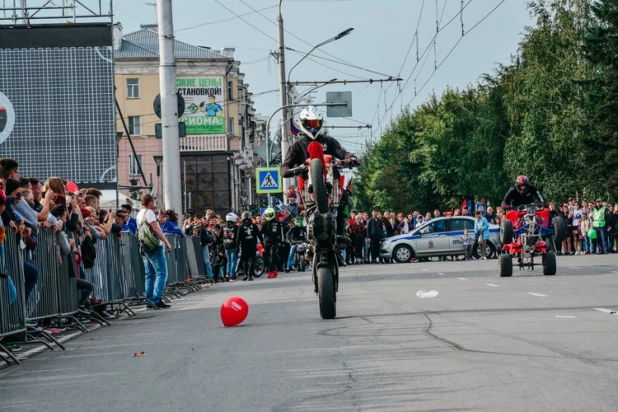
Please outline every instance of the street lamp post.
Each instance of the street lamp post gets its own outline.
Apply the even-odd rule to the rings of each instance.
[[[287,78],[290,82],[292,71],[306,58],[315,50],[320,47],[332,42],[336,41],[346,36],[352,32],[355,28],[348,28],[348,29],[329,39],[316,45],[297,62],[290,70]]]

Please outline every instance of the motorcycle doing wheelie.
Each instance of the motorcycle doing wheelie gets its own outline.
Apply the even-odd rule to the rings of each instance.
[[[339,284],[339,267],[344,264],[337,238],[337,225],[336,216],[339,205],[344,192],[344,177],[335,178],[335,171],[358,166],[358,162],[354,160],[338,160],[329,155],[324,154],[322,144],[313,141],[308,148],[310,156],[303,165],[290,170],[296,175],[303,176],[299,178],[299,188],[304,200],[307,223],[307,237],[309,244],[307,252],[312,260],[312,278],[314,285],[314,292],[318,295],[321,318],[326,319],[334,319],[336,315],[336,296]],[[308,176],[307,180],[303,177]]]

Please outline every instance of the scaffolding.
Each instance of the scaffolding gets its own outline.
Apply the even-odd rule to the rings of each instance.
[[[2,0],[0,10],[0,24],[4,25],[11,24],[16,25],[21,24],[30,26],[34,21],[42,23],[49,23],[56,24],[63,23],[67,24],[74,23],[113,23],[113,0],[37,0]]]

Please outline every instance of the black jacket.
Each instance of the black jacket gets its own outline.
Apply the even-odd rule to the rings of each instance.
[[[294,226],[289,230],[288,234],[288,238],[292,241],[306,241],[306,229],[307,228],[303,227]]]
[[[257,244],[258,238],[263,244],[263,239],[259,229],[257,225],[253,224],[247,225],[242,224],[239,228],[237,234],[237,248],[243,252],[243,256],[250,256],[245,253],[254,253],[257,249]]]
[[[261,234],[264,240],[264,245],[267,246],[274,245],[280,242],[284,239],[283,224],[275,219],[264,222],[262,225]]]
[[[527,191],[522,195],[519,191],[517,185],[513,185],[509,190],[504,198],[502,202],[502,207],[509,206],[514,208],[523,205],[536,203],[534,201],[535,197],[539,203],[546,203],[545,199],[539,190],[533,185],[529,185]]]
[[[283,163],[281,167],[281,174],[284,175],[287,170],[303,164],[309,158],[308,145],[314,141],[311,138],[304,136],[290,147],[286,155]],[[316,141],[322,144],[324,148],[324,153],[339,159],[347,159],[354,156],[354,155],[344,150],[337,140],[329,136],[320,135],[315,141]]]
[[[382,237],[382,220],[381,220],[377,218],[370,218],[367,225],[367,236],[372,239],[381,239]]]
[[[236,249],[237,247],[236,241],[238,234],[238,227],[235,225],[231,227],[227,226],[223,228],[221,232],[223,237],[223,244],[225,249]]]

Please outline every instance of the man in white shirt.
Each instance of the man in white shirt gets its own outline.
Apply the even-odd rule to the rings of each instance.
[[[161,309],[165,309],[171,307],[161,300],[165,287],[168,275],[166,258],[164,250],[164,245],[168,253],[172,251],[172,246],[165,237],[156,218],[154,211],[154,200],[151,195],[147,194],[142,196],[141,200],[142,208],[138,214],[137,219],[138,228],[145,219],[160,240],[159,246],[149,253],[142,251],[141,255],[145,266],[145,281],[146,299],[154,306]]]

